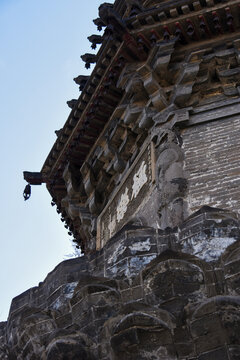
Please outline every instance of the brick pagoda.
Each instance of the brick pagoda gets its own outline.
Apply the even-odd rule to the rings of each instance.
[[[90,76],[79,76],[74,79],[81,91],[79,98],[68,101],[71,111],[65,125],[57,132],[57,139],[39,173],[23,172],[28,185],[45,184],[52,197],[52,202],[77,246],[84,253],[82,257],[65,261],[58,265],[39,286],[31,289],[13,299],[8,320],[0,325],[0,334],[3,344],[0,359],[72,359],[131,360],[154,359],[223,360],[240,359],[240,275],[239,271],[240,251],[240,143],[240,1],[202,0],[190,1],[116,0],[114,4],[103,3],[99,8],[99,17],[94,22],[103,35],[88,36],[93,48],[101,44],[97,55],[88,53],[81,56],[87,68],[95,64]],[[28,186],[25,196],[30,195]]]

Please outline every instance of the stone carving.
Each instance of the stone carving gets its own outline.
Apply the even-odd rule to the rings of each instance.
[[[98,31],[101,31],[103,27],[104,27],[106,26],[104,22],[99,18],[97,18],[93,20],[93,22],[97,27]]]
[[[81,55],[81,59],[85,62],[85,66],[88,70],[90,68],[90,64],[92,63],[96,63],[97,61],[97,55],[88,53],[87,53],[83,55]]]
[[[77,102],[78,102],[77,99],[73,99],[69,101],[67,101],[67,105],[72,109],[76,106]]]
[[[186,211],[187,211],[184,199],[187,188],[187,181],[184,174],[183,167],[183,153],[181,149],[181,138],[177,132],[178,131],[167,130],[160,132],[157,136],[157,129],[152,135],[156,145],[156,161],[157,185],[159,189],[159,212],[161,228],[169,227],[174,227],[184,220]]]
[[[86,84],[89,79],[89,77],[90,76],[81,75],[77,76],[77,77],[73,79],[76,84],[80,85],[79,88],[79,89],[81,92],[84,88]]]
[[[104,3],[99,6],[99,17],[103,23],[106,27],[104,35],[110,39],[117,38],[121,37],[125,32],[126,30],[126,26],[124,22],[117,12],[114,9],[113,4],[108,3]]]
[[[102,36],[98,35],[92,35],[88,37],[88,40],[92,43],[91,47],[92,49],[96,49],[96,45],[99,44],[103,43],[102,42]]]

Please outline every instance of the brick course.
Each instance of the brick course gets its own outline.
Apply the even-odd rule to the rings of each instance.
[[[185,156],[184,167],[188,181],[188,192],[187,199],[189,206],[190,213],[198,210],[201,206],[206,205],[229,209],[239,213],[240,203],[240,145],[239,141],[240,135],[240,121],[239,117],[232,117],[207,123],[199,124],[182,130],[183,146]]]

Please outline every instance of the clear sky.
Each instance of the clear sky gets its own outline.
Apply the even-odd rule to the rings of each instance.
[[[0,322],[7,319],[11,299],[31,287],[38,285],[55,266],[73,251],[70,239],[54,207],[50,205],[51,199],[45,186],[33,186],[31,199],[24,202],[22,195],[26,183],[23,179],[22,171],[40,171],[43,164],[56,138],[54,131],[62,127],[70,111],[65,101],[79,97],[78,87],[72,80],[76,75],[90,73],[92,69],[87,71],[79,55],[92,51],[87,36],[99,33],[91,20],[98,17],[98,6],[104,1],[94,0],[87,1],[81,0],[0,0],[0,134],[1,158],[0,196],[1,202],[0,212],[1,222],[0,255]]]

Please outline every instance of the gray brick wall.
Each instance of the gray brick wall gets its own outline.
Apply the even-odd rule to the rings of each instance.
[[[204,205],[228,209],[240,213],[240,120],[239,116],[233,117],[196,125],[182,130],[183,144],[185,155],[184,167],[188,181],[189,179],[188,201],[190,213],[194,212]]]

